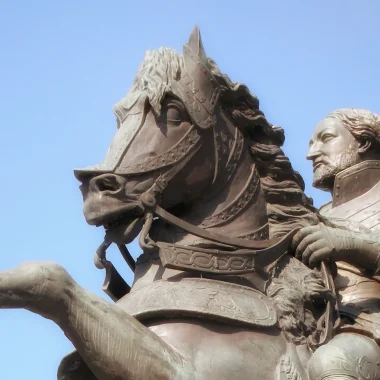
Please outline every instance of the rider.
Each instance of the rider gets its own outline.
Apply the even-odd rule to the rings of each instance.
[[[313,186],[331,193],[332,201],[321,207],[320,213],[333,224],[321,224],[303,228],[294,238],[295,253],[300,256],[305,264],[313,267],[323,260],[336,262],[337,274],[334,281],[338,297],[338,307],[343,321],[335,338],[315,352],[309,364],[310,379],[380,379],[380,350],[376,343],[380,343],[380,116],[367,110],[357,109],[339,109],[329,114],[317,126],[310,141],[310,147],[307,158],[313,162]]]

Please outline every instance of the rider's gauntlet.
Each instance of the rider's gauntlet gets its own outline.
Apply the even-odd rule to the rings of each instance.
[[[332,258],[336,261],[340,260],[348,262],[356,266],[361,267],[374,275],[380,273],[380,235],[363,233],[350,231],[345,229],[335,228],[324,226],[325,234],[332,253]]]

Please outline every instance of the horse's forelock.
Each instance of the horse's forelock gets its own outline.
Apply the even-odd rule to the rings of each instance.
[[[172,49],[164,47],[158,49],[147,51],[139,68],[131,88],[127,95],[115,107],[115,109],[119,108],[130,109],[130,100],[143,95],[147,96],[151,105],[156,113],[160,114],[161,103],[165,95],[171,92],[172,88],[172,83],[180,78],[183,67],[183,58],[179,53]]]

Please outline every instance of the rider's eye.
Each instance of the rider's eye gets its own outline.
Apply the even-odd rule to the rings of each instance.
[[[336,137],[331,134],[324,134],[322,137],[322,142],[327,142],[334,138],[334,137]]]

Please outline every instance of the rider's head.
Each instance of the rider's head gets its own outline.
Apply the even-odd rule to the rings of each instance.
[[[380,159],[380,116],[367,110],[366,109],[339,109],[327,115],[317,126],[310,141],[310,147],[307,158],[313,161],[313,169],[314,173],[313,186],[331,192],[333,188],[335,176],[343,170],[351,166],[366,160],[375,159]]]

